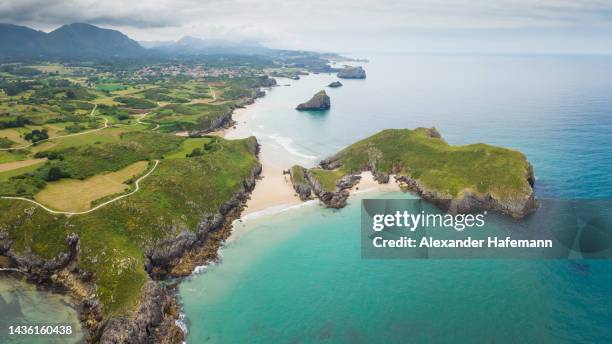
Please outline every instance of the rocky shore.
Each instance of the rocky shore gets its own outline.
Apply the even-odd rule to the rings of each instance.
[[[131,314],[119,316],[105,314],[102,305],[96,298],[95,275],[78,268],[80,245],[79,236],[73,233],[66,237],[66,251],[50,259],[45,259],[28,252],[17,254],[13,248],[14,243],[10,240],[6,231],[0,229],[0,267],[13,269],[24,274],[29,282],[45,287],[50,290],[69,293],[80,303],[78,309],[80,319],[84,326],[88,342],[95,343],[182,343],[185,335],[176,323],[179,318],[180,308],[176,295],[176,287],[181,277],[189,276],[196,267],[217,260],[219,247],[230,234],[233,221],[239,217],[261,171],[261,165],[257,164],[246,179],[242,181],[242,189],[227,202],[220,206],[217,213],[204,216],[194,232],[183,231],[174,237],[155,243],[146,254],[146,263],[144,267],[150,277],[142,288],[139,303]],[[252,148],[255,155],[259,153],[259,144],[255,139]]]
[[[350,194],[349,190],[359,183],[361,177],[358,175],[348,174],[341,178],[336,182],[333,190],[328,190],[322,186],[321,182],[315,177],[311,171],[301,166],[295,165],[289,171],[292,184],[296,193],[302,201],[312,199],[313,195],[320,199],[328,208],[341,208],[345,207],[348,198]]]
[[[509,215],[514,218],[523,218],[538,208],[539,204],[534,195],[533,189],[535,181],[532,164],[525,160],[525,171],[522,177],[525,187],[522,192],[516,192],[512,197],[501,197],[492,191],[477,192],[466,186],[457,196],[450,195],[446,192],[428,186],[417,178],[413,178],[396,160],[390,169],[379,168],[383,159],[383,153],[377,150],[373,144],[364,144],[367,139],[357,144],[363,145],[364,152],[357,153],[350,147],[320,162],[319,167],[311,169],[306,169],[300,166],[295,166],[290,170],[292,183],[296,192],[302,200],[308,199],[313,195],[317,196],[327,207],[340,208],[345,206],[350,190],[359,180],[358,172],[370,171],[378,183],[383,184],[389,183],[392,175],[395,182],[404,190],[411,191],[448,213],[465,213],[480,210],[492,210]],[[331,190],[323,188],[320,181],[312,174],[318,170],[333,172],[336,176],[335,189]],[[363,162],[358,170],[350,169],[345,169],[344,162],[347,154],[362,154],[366,155],[350,156],[354,160],[367,155],[367,160]],[[442,140],[439,132],[434,128],[418,128],[420,135],[424,134],[424,139],[428,138]]]
[[[311,99],[304,103],[299,104],[296,109],[300,111],[311,110],[317,111],[318,110],[325,110],[329,109],[331,105],[330,98],[323,89],[314,95]]]

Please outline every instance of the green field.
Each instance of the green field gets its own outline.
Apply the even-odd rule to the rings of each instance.
[[[321,186],[325,191],[334,192],[336,188],[336,182],[346,174],[346,172],[342,170],[326,170],[318,168],[314,168],[310,170],[312,175],[321,185]]]
[[[259,87],[271,84],[271,80],[239,68],[241,76],[190,77],[183,75],[141,76],[142,65],[121,65],[79,66],[56,63],[40,63],[7,68],[0,83],[0,148],[31,146],[27,148],[0,152],[0,196],[17,196],[35,200],[55,210],[82,211],[134,189],[133,181],[140,175],[152,171],[141,183],[138,192],[85,214],[69,216],[53,214],[27,201],[0,199],[0,229],[12,243],[12,252],[33,254],[45,259],[50,259],[67,250],[66,237],[72,233],[78,234],[80,248],[78,268],[93,274],[97,298],[101,303],[105,317],[130,314],[137,305],[143,284],[150,278],[144,268],[145,254],[161,240],[175,237],[182,231],[194,231],[203,217],[219,213],[220,206],[244,189],[244,183],[258,164],[254,138],[230,141],[214,136],[185,138],[173,134],[178,131],[212,131],[221,118],[226,119],[232,109],[256,94]],[[209,86],[210,82],[220,85],[213,103]],[[148,66],[149,70],[160,71],[163,66]],[[36,143],[43,132],[49,139]],[[160,161],[153,170],[154,160]],[[109,126],[103,129],[105,119]]]
[[[234,193],[242,188],[242,180],[249,176],[257,161],[253,151],[254,139],[230,141],[217,138],[218,143],[222,148],[207,152],[197,157],[162,160],[158,167],[142,184],[142,190],[130,197],[128,201],[119,201],[89,214],[72,217],[55,216],[26,202],[0,200],[0,212],[7,215],[0,220],[0,228],[7,228],[17,251],[29,248],[34,253],[47,258],[53,257],[67,248],[64,239],[71,231],[77,231],[81,239],[82,254],[80,262],[82,268],[96,273],[99,298],[111,313],[129,311],[135,304],[142,285],[147,278],[143,266],[144,251],[158,240],[175,234],[177,229],[194,230],[198,221],[206,214],[214,214],[221,204],[229,200]],[[150,157],[160,157],[172,147],[177,155],[182,155],[186,147],[204,142],[191,140],[189,144],[183,146],[184,139],[160,133],[135,133],[136,137],[129,137],[130,147],[135,141],[141,144],[132,151],[129,147],[113,146],[98,148],[79,148],[61,163],[49,162],[38,168],[39,173],[49,169],[55,163],[79,178],[96,175],[103,171],[117,171],[146,155]],[[30,216],[25,210],[30,208],[34,211]]]
[[[430,190],[435,190],[452,198],[459,197],[465,192],[488,193],[500,199],[509,199],[531,193],[531,187],[528,182],[527,175],[531,168],[524,155],[518,151],[480,143],[461,146],[451,146],[436,134],[435,129],[418,128],[414,130],[404,129],[387,129],[347,147],[331,158],[341,164],[340,170],[344,173],[357,172],[373,168],[374,172],[407,175],[417,180]]]
[[[106,83],[104,84],[99,84],[96,86],[96,90],[102,91],[106,91],[110,92],[117,91],[126,90],[130,87],[119,83]]]

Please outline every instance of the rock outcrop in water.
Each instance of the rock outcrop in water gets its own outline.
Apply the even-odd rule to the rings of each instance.
[[[317,93],[308,101],[297,106],[296,109],[301,111],[308,110],[326,110],[330,108],[331,104],[329,97],[323,89]]]
[[[337,75],[339,78],[348,79],[365,79],[366,77],[366,73],[364,69],[360,66],[356,66],[358,67],[346,67],[338,72]]]
[[[337,88],[343,86],[343,84],[339,81],[335,81],[331,83],[328,86],[328,87],[333,88]]]

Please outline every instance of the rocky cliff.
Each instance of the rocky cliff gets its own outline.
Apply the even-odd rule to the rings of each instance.
[[[312,199],[312,188],[306,176],[309,171],[303,167],[298,165],[295,165],[289,169],[290,179],[294,189],[301,200],[304,201]]]
[[[356,66],[358,67],[347,67],[339,71],[337,75],[339,78],[348,79],[365,79],[366,77],[366,73],[364,69],[360,66]]]
[[[329,97],[324,90],[321,90],[312,97],[311,99],[304,103],[297,105],[296,109],[301,111],[306,110],[326,110],[330,108],[331,104]]]
[[[346,204],[348,198],[350,194],[349,190],[355,186],[359,181],[361,177],[357,175],[348,174],[334,182],[333,188],[328,188],[324,187],[319,179],[309,170],[301,166],[296,165],[290,169],[291,181],[294,189],[302,201],[311,199],[313,194],[323,202],[328,208],[343,208]]]
[[[307,169],[304,173],[314,194],[329,206],[342,206],[347,202],[339,200],[349,193],[348,180],[363,171],[371,171],[378,183],[388,183],[391,175],[404,188],[412,191],[448,213],[463,213],[478,210],[494,210],[520,219],[537,209],[539,204],[535,198],[533,189],[535,180],[532,166],[521,153],[513,150],[482,144],[459,146],[450,146],[441,137],[440,133],[434,128],[418,128],[414,130],[402,129],[386,130],[354,144],[334,155],[321,161],[319,169]],[[313,174],[314,172],[323,177],[327,176],[328,186],[330,178],[337,181],[335,190],[325,189]]]
[[[88,334],[87,341],[93,343],[184,343],[184,334],[177,324],[179,317],[180,307],[176,297],[177,278],[190,275],[195,267],[217,259],[218,250],[223,241],[230,235],[233,221],[238,218],[261,171],[261,165],[257,164],[243,181],[241,190],[235,193],[229,201],[221,205],[216,214],[208,214],[202,218],[194,232],[183,231],[174,237],[161,240],[151,246],[146,255],[145,269],[150,277],[141,290],[140,299],[135,311],[129,314],[119,315],[109,315],[105,313],[101,304],[96,298],[95,275],[79,269],[77,265],[80,250],[79,237],[74,233],[67,236],[66,240],[67,250],[50,259],[45,259],[28,252],[17,254],[13,249],[13,243],[6,232],[0,228],[0,256],[8,258],[0,261],[2,265],[25,274],[30,281],[54,290],[69,292],[79,303],[79,316]],[[259,151],[259,145],[254,139],[251,149],[256,156]]]

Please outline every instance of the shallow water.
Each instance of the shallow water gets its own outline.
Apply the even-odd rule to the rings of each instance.
[[[69,296],[38,290],[35,286],[3,272],[0,276],[0,322],[1,326],[0,335],[0,343],[79,343],[84,342],[80,323],[74,302]],[[42,336],[29,336],[9,335],[9,326],[17,326],[20,325],[70,325],[73,331],[73,335],[65,336],[50,335]]]
[[[612,265],[606,261],[579,263],[568,261],[450,261],[364,260],[360,258],[359,196],[352,196],[348,207],[338,212],[312,205],[239,223],[234,237],[223,251],[223,261],[183,284],[180,293],[190,327],[189,341],[194,343],[275,342],[447,342],[451,341],[520,342],[612,342]],[[450,144],[484,142],[520,149],[534,165],[538,197],[611,199],[612,195],[612,147],[607,143],[612,135],[612,64],[611,57],[523,56],[378,55],[369,57],[367,80],[342,80],[344,86],[333,90],[324,86],[336,78],[330,75],[312,75],[297,81],[278,80],[289,85],[275,88],[248,111],[249,128],[240,128],[235,135],[255,134],[264,147],[265,156],[287,167],[296,162],[309,165],[351,143],[384,128],[436,126]],[[324,113],[298,113],[294,107],[325,87],[332,100],[332,109]],[[382,197],[407,197],[398,193]]]

